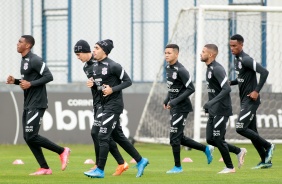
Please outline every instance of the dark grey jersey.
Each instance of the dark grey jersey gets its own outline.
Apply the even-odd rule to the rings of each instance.
[[[103,85],[103,84],[108,85],[112,88],[113,92],[113,93],[105,97],[101,95],[101,103],[103,107],[103,112],[118,113],[122,113],[124,106],[122,93],[122,89],[129,87],[132,83],[131,79],[122,67],[121,65],[115,62],[107,57],[103,60],[98,62],[95,62],[93,68],[93,77],[98,90],[101,91]],[[102,94],[101,92],[99,93]]]
[[[269,72],[252,58],[247,54],[242,51],[239,55],[235,57],[234,62],[237,78],[236,80],[231,82],[231,85],[235,85],[238,84],[239,88],[241,102],[245,100],[245,99],[249,99],[248,94],[255,90],[255,91],[260,92],[260,91],[264,84],[268,76]],[[259,84],[257,81],[256,72],[260,73],[260,77]],[[257,101],[259,104],[260,100],[260,97],[258,97]]]
[[[47,108],[48,104],[47,93],[45,84],[53,80],[53,77],[50,71],[47,66],[40,57],[36,55],[31,52],[30,51],[27,55],[22,58],[20,71],[21,73],[21,79],[28,81],[31,83],[31,87],[25,90],[24,91],[24,109]]]
[[[87,62],[85,64],[83,68],[83,70],[89,80],[91,78],[95,79],[93,77],[93,68],[94,64],[96,61],[95,62],[92,56],[91,59]],[[98,92],[97,87],[98,86],[94,85],[93,86],[91,89],[91,91],[93,99],[93,105],[94,107],[99,104],[100,104],[100,96]]]
[[[166,66],[166,74],[168,93],[167,97],[164,102],[165,105],[170,105],[172,109],[170,109],[174,112],[189,112],[193,111],[192,105],[189,96],[195,91],[194,86],[191,80],[189,73],[183,65],[177,61],[175,64]]]
[[[232,115],[231,97],[230,96],[231,89],[227,79],[226,73],[222,65],[215,61],[214,61],[207,66],[206,76],[208,95],[209,100],[207,104],[209,113],[210,115],[214,116],[218,115],[223,116],[228,116]]]

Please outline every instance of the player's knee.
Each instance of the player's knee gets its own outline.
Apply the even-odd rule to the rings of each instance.
[[[211,138],[207,138],[206,141],[208,144],[213,145],[214,143],[213,139]]]
[[[26,142],[27,143],[34,143],[37,139],[37,135],[34,135],[30,136],[25,136],[24,139]]]
[[[170,141],[170,145],[173,147],[178,146],[180,146],[180,140],[178,139],[171,139]]]
[[[246,132],[246,129],[242,127],[243,128],[236,128],[236,132],[241,135],[244,134],[245,130]]]

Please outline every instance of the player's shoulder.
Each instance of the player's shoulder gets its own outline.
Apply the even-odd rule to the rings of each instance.
[[[112,70],[120,70],[122,67],[119,63],[109,58],[106,59],[104,65],[105,63],[108,67],[109,68]]]
[[[179,62],[177,62],[174,67],[178,70],[180,71],[187,70],[183,64]]]
[[[43,62],[42,58],[36,54],[35,54],[31,52],[30,51],[29,57],[31,61],[36,61]]]
[[[244,52],[242,52],[241,57],[242,57],[242,61],[245,62],[250,62],[251,61],[252,63],[253,59],[249,54],[248,54]]]
[[[215,61],[210,65],[212,66],[209,66],[210,69],[214,71],[220,70],[224,70],[223,66],[219,63],[219,62]]]

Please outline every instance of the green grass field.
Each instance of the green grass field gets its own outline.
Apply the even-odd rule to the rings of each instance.
[[[282,145],[276,145],[276,149],[274,153],[273,163],[273,167],[269,169],[252,170],[251,168],[257,164],[259,160],[258,155],[255,150],[251,145],[236,145],[240,147],[246,147],[248,151],[244,166],[240,169],[236,169],[236,173],[232,174],[217,174],[224,166],[223,162],[218,161],[221,157],[217,149],[214,151],[214,161],[208,166],[204,153],[194,150],[191,151],[181,150],[181,159],[189,157],[194,161],[182,163],[184,172],[179,174],[166,174],[166,171],[173,167],[173,159],[170,145],[145,144],[137,143],[135,146],[143,156],[148,158],[150,163],[146,168],[144,174],[141,178],[136,178],[137,169],[135,168],[135,164],[130,163],[130,168],[120,176],[111,176],[117,165],[112,156],[110,155],[106,166],[104,179],[94,179],[84,176],[83,172],[89,169],[93,165],[84,164],[85,160],[90,158],[94,160],[93,145],[67,145],[72,149],[69,166],[65,171],[60,171],[60,161],[58,156],[52,152],[44,150],[47,161],[53,171],[53,175],[43,176],[29,176],[28,174],[39,168],[27,145],[0,145],[0,183],[16,183],[20,184],[25,183],[31,184],[52,183],[100,183],[140,183],[183,184],[206,184],[224,184],[242,183],[246,184],[257,183],[281,183],[282,175],[282,159],[281,155]],[[22,165],[13,165],[12,162],[17,159],[21,159],[25,163]],[[131,158],[121,149],[119,149],[127,162],[130,162]],[[237,168],[237,162],[236,155],[231,155],[234,164]]]

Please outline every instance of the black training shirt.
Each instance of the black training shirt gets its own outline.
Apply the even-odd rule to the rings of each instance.
[[[97,62],[93,59],[93,55],[90,60],[86,62],[83,68],[83,70],[89,80],[91,78],[95,79],[93,77],[93,69],[94,63],[95,63]],[[98,104],[100,104],[100,96],[97,90],[97,86],[95,85],[94,84],[91,88],[92,95],[93,99],[93,107],[94,107]]]
[[[171,107],[171,111],[174,112],[189,112],[193,111],[192,105],[189,96],[195,91],[194,86],[191,80],[189,73],[183,65],[177,61],[175,64],[171,65],[168,64],[166,67],[166,74],[168,93],[167,97],[164,101],[165,106],[166,105],[170,105]]]
[[[21,75],[21,79],[24,80],[28,81],[31,83],[31,87],[25,90],[24,91],[24,108],[25,110],[29,109],[42,108],[47,108],[48,104],[47,93],[45,84],[53,80],[53,77],[50,71],[47,66],[43,61],[42,58],[31,52],[30,51],[27,55],[22,58],[21,63],[21,67],[20,71]],[[20,84],[17,82],[15,82],[15,84]]]
[[[206,77],[207,84],[208,96],[209,101],[206,103],[204,107],[207,107],[209,114],[213,116],[219,115],[220,116],[228,116],[232,115],[231,97],[230,96],[231,89],[227,79],[226,73],[222,65],[215,61],[214,61],[207,66]]]
[[[113,93],[105,97],[101,95],[101,103],[103,107],[103,112],[117,113],[118,114],[122,113],[123,111],[124,106],[122,93],[122,89],[129,87],[132,83],[131,79],[119,63],[114,62],[114,61],[107,57],[101,61],[96,62],[94,63],[93,72],[93,77],[98,90],[101,91],[103,84],[108,85],[112,88],[113,92]]]
[[[237,80],[231,81],[231,85],[235,85],[238,84],[239,88],[241,102],[249,98],[247,95],[254,91],[260,92],[268,76],[269,72],[252,58],[249,55],[242,51],[240,54],[235,57],[234,62],[236,72],[237,76]],[[260,77],[259,84],[257,81],[256,72],[260,73]],[[260,100],[260,97],[258,97],[257,101],[259,104]]]

